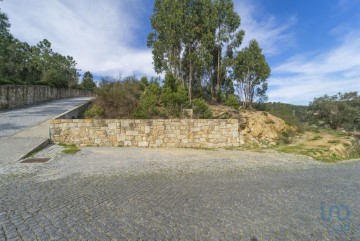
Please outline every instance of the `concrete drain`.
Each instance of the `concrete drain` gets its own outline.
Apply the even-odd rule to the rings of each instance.
[[[52,158],[29,158],[27,159],[26,159],[20,163],[44,163],[50,160]]]

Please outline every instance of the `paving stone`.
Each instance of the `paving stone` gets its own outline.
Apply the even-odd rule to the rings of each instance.
[[[317,162],[305,157],[288,155],[270,151],[262,153],[254,152],[217,150],[212,151],[185,149],[91,148],[84,148],[75,155],[58,154],[62,149],[57,146],[52,146],[35,155],[52,156],[52,160],[43,164],[0,163],[0,239],[20,237],[25,240],[52,240],[214,240],[251,240],[254,236],[259,240],[359,240],[360,228],[360,196],[359,161],[347,161],[343,163],[330,165]],[[329,207],[336,205],[346,205],[351,211],[350,219],[351,231],[339,231],[332,229],[337,220],[336,211],[329,221],[322,221],[321,204],[324,200],[325,216],[329,216]]]

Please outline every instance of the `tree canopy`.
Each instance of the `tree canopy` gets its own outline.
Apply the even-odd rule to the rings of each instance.
[[[326,95],[322,97],[316,98],[310,103],[309,108],[309,114],[308,118],[310,123],[315,125],[329,127],[334,129],[339,128],[344,128],[348,130],[360,129],[359,121],[360,115],[360,97],[357,92],[349,92],[347,93],[339,93],[335,95],[331,96]]]
[[[22,42],[15,38],[9,31],[10,25],[7,15],[0,10],[0,84],[21,84],[44,85],[65,88],[77,88],[78,86],[79,71],[76,67],[76,61],[70,56],[64,56],[53,51],[51,47],[51,43],[46,39],[42,40],[36,46],[30,46],[27,42]]]
[[[88,71],[84,73],[83,78],[81,83],[81,87],[86,90],[94,90],[96,87],[96,82],[95,84],[94,79],[92,73],[89,71]]]
[[[156,0],[152,17],[151,16],[152,31],[148,36],[148,47],[152,48],[154,68],[157,73],[170,73],[182,87],[187,89],[189,100],[201,97],[214,100],[222,97],[226,98],[233,93],[233,83],[228,73],[228,69],[233,67],[231,61],[237,48],[241,45],[245,32],[240,29],[240,16],[234,11],[234,4],[232,0]]]
[[[258,97],[260,100],[265,101],[266,99],[266,93],[268,86],[267,79],[270,75],[270,68],[266,61],[265,57],[262,53],[262,51],[258,44],[256,40],[252,40],[249,45],[249,46],[238,52],[234,60],[232,76],[237,84],[237,88],[239,97],[244,107],[249,107],[253,104],[254,98]]]

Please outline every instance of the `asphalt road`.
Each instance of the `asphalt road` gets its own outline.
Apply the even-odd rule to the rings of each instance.
[[[62,99],[44,103],[28,107],[5,111],[0,112],[0,137],[6,137],[11,136],[18,132],[46,121],[75,107],[87,102],[91,98],[85,97],[84,98],[80,98]]]

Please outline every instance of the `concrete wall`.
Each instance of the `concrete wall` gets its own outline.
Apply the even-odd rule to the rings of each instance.
[[[63,113],[53,119],[75,119],[80,118],[81,114],[82,114],[90,107],[93,102],[93,100],[90,100],[90,101],[86,103],[76,107],[64,113]]]
[[[34,104],[50,100],[66,98],[91,96],[93,94],[89,91],[73,89],[58,89],[53,87],[45,86],[38,86],[16,85],[0,85],[0,110],[16,108],[22,106]]]
[[[154,147],[195,147],[208,148],[235,147],[240,145],[239,130],[239,123],[237,119],[217,119],[205,120],[199,119],[143,120],[96,120],[92,119],[84,120],[74,120],[56,119],[50,121],[51,140],[56,143],[75,144],[79,146],[115,146]]]

